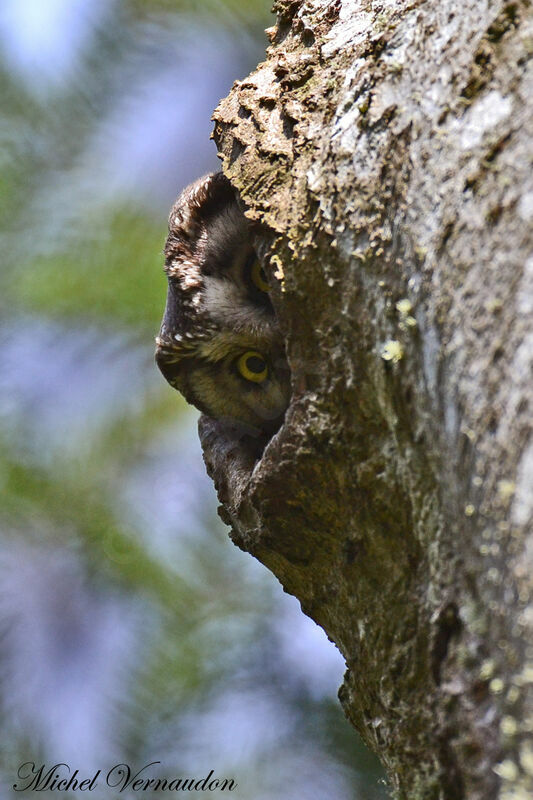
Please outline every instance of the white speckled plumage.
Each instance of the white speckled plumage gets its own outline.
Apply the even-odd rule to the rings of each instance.
[[[220,172],[201,179],[184,190],[172,208],[169,218],[169,233],[165,250],[169,286],[165,313],[156,343],[156,360],[165,378],[207,416],[241,424],[248,429],[271,433],[279,427],[289,400],[289,374],[279,325],[267,292],[252,277],[253,268],[260,268],[251,244],[249,225],[239,206],[231,185]],[[254,354],[267,365],[267,377],[261,381],[244,379],[237,366],[242,355]]]

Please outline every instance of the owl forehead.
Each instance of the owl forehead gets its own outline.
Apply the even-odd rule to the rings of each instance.
[[[234,331],[223,330],[218,332],[216,336],[211,337],[199,340],[195,343],[195,356],[200,359],[210,362],[219,362],[225,360],[230,361],[248,350],[268,352],[267,342],[262,342],[256,339],[252,339],[248,336]]]
[[[167,330],[163,327],[156,341],[161,358],[174,363],[184,360],[194,359],[214,363],[234,359],[246,351],[251,350],[264,354],[268,353],[275,357],[283,354],[283,347],[281,338],[273,337],[267,335],[263,337],[251,337],[248,333],[223,329],[211,325],[205,328],[188,331],[175,332]]]
[[[205,275],[223,276],[229,271],[241,252],[246,248],[248,237],[248,224],[236,201],[227,181],[218,174],[199,181],[182,194],[172,209],[169,220],[169,234],[165,250],[166,257],[165,270],[176,289],[184,293],[186,305],[200,307]]]

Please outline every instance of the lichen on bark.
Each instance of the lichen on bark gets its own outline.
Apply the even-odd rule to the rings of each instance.
[[[397,798],[525,800],[533,795],[533,656],[531,636],[533,465],[531,382],[533,359],[533,261],[532,82],[533,24],[529,2],[342,2],[280,0],[265,62],[235,87],[215,112],[215,136],[226,172],[246,209],[265,268],[278,278],[273,298],[286,338],[294,392],[285,422],[259,461],[212,420],[200,423],[205,455],[235,542],[267,565],[342,651],[349,669],[339,695],[349,719],[384,763]]]

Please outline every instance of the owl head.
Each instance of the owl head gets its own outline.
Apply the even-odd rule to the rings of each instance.
[[[251,244],[249,225],[238,204],[231,185],[220,172],[201,179],[184,190],[172,208],[169,219],[169,233],[165,249],[165,268],[168,278],[167,302],[156,349],[156,362],[167,381],[207,416],[239,425],[251,432],[273,433],[281,424],[290,397],[289,376],[283,340],[269,295],[271,286]]]

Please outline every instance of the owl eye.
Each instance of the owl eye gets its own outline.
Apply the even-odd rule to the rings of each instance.
[[[261,265],[257,258],[252,264],[250,272],[251,278],[254,284],[260,291],[265,292],[270,292],[271,288],[268,282],[266,274],[264,269]]]
[[[260,383],[264,382],[268,376],[268,366],[261,354],[255,351],[247,351],[238,358],[237,365],[237,369],[242,377],[251,382]]]

